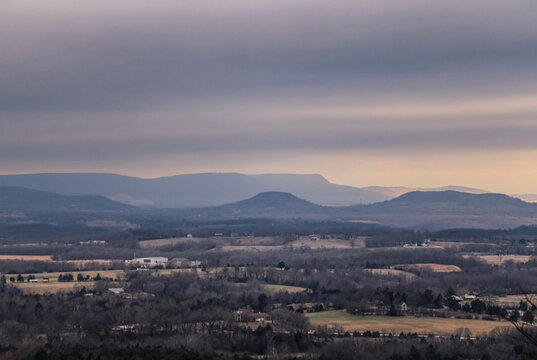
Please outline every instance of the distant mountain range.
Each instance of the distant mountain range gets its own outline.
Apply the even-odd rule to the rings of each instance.
[[[438,229],[455,228],[507,229],[523,225],[537,225],[537,204],[525,202],[520,199],[501,194],[472,194],[454,191],[417,192],[407,193],[389,201],[363,206],[355,206],[352,214],[361,214],[362,218],[374,219],[385,225],[397,227],[408,227],[434,230]]]
[[[419,191],[407,193],[395,199],[373,204],[342,207],[330,207],[317,205],[286,193],[270,192],[259,194],[247,200],[221,206],[186,210],[180,212],[183,217],[208,220],[215,219],[266,218],[297,218],[352,222],[374,223],[387,226],[409,228],[434,230],[450,228],[475,228],[488,229],[511,228],[523,225],[537,225],[537,204],[529,203],[501,194],[472,194],[448,190],[423,192]]]
[[[368,187],[362,188],[333,184],[320,175],[278,174],[247,175],[236,173],[209,173],[181,175],[150,179],[145,179],[113,174],[85,173],[51,173],[49,174],[0,175],[0,186],[18,186],[65,195],[96,195],[105,196],[112,200],[136,206],[163,208],[182,208],[216,206],[242,200],[263,192],[287,192],[317,204],[332,206],[345,206],[374,203],[392,199],[405,193],[418,190],[431,191],[453,190],[471,193],[486,193],[482,190],[453,186],[429,189],[401,187]]]
[[[91,211],[95,212],[116,211],[131,211],[135,209],[134,207],[114,201],[102,196],[88,195],[61,195],[49,192],[24,188],[22,187],[0,186],[0,211],[9,212],[80,212]]]
[[[63,195],[20,187],[0,186],[0,212],[92,212],[96,214],[100,212],[120,212],[139,216],[145,213],[166,217],[171,216],[188,220],[227,220],[253,218],[296,219],[309,219],[333,221],[373,223],[386,226],[432,230],[452,228],[474,228],[489,229],[512,228],[523,225],[537,225],[537,204],[527,202],[501,194],[472,194],[449,190],[445,191],[412,192],[404,194],[394,199],[372,204],[348,206],[322,206],[297,197],[293,194],[282,192],[263,192],[245,200],[222,205],[199,208],[145,209],[124,204],[96,195]]]

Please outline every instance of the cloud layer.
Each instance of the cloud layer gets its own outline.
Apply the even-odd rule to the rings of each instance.
[[[123,0],[76,3],[67,0],[46,2],[7,0],[0,15],[0,172],[68,171],[101,170],[152,176],[181,172],[231,170],[247,172],[274,171],[322,172],[340,182],[366,185],[372,181],[409,185],[411,169],[422,175],[423,185],[445,185],[444,168],[474,161],[491,162],[500,156],[519,167],[502,169],[529,177],[523,191],[532,191],[530,182],[537,180],[526,169],[532,165],[519,157],[537,150],[537,4],[534,0],[496,1],[336,1],[299,0],[157,1],[146,4]],[[381,180],[383,172],[368,164],[375,163],[397,163],[402,169],[390,179]],[[459,178],[475,180],[471,185],[487,186],[478,182],[479,173],[466,169]],[[501,190],[510,187],[508,178],[491,185]],[[443,157],[448,163],[435,165],[434,156]]]

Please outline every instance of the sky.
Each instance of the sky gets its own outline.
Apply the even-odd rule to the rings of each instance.
[[[332,182],[356,186],[429,186],[462,185],[515,194],[537,192],[537,0],[467,0],[463,1],[387,0],[171,0],[141,1],[3,0],[0,6],[0,174],[51,172],[110,172],[149,178],[176,174],[204,172],[280,173],[320,173]]]

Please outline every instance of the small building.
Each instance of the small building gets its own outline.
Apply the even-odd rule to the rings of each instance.
[[[259,323],[272,322],[272,318],[269,314],[258,312],[257,313],[248,308],[244,308],[234,312],[234,318],[236,322],[255,322]]]
[[[167,257],[146,257],[144,258],[137,258],[130,260],[126,260],[125,263],[131,265],[144,265],[148,267],[151,267],[161,265],[165,265],[169,262]]]
[[[116,295],[120,295],[120,294],[124,293],[124,288],[109,288],[108,290],[112,293]]]
[[[193,235],[189,233],[189,234],[186,235],[187,238],[192,238],[193,236]]]
[[[463,296],[464,300],[473,300],[479,297],[479,294],[477,292],[471,291],[470,292],[466,294]]]

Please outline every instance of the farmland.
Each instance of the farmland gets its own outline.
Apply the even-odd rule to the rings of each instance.
[[[422,264],[403,264],[393,265],[392,268],[410,271],[422,271],[422,270],[440,273],[463,272],[461,268],[455,265],[450,265],[430,263],[424,263]]]
[[[342,310],[336,310],[307,314],[307,316],[313,326],[338,326],[342,327],[344,331],[357,331],[361,332],[368,331],[377,331],[383,334],[416,333],[420,335],[425,335],[432,334],[442,336],[448,336],[462,331],[460,329],[468,329],[469,333],[474,336],[487,334],[496,329],[511,326],[508,322],[462,319],[426,317],[402,316],[395,317],[387,316],[360,316],[352,315]]]
[[[329,249],[340,249],[365,248],[365,237],[359,237],[348,240],[336,238],[320,238],[308,236],[300,236],[293,240],[285,240],[280,237],[262,237],[244,236],[242,237],[210,237],[206,238],[192,237],[180,237],[139,241],[140,248],[147,249],[155,249],[188,244],[205,243],[210,242],[221,251],[274,251],[288,249],[288,250],[305,248],[314,250]]]
[[[54,281],[56,282],[42,283],[44,282],[34,283],[23,282],[19,283],[14,283],[13,285],[25,293],[32,294],[51,294],[71,292],[79,290],[83,288],[90,290],[94,288],[95,282],[91,281],[83,282],[62,282]]]
[[[500,265],[508,261],[512,261],[516,263],[526,263],[531,260],[531,256],[527,255],[491,255],[469,254],[465,254],[462,256],[469,258],[474,258],[482,260],[489,264],[494,265]]]

